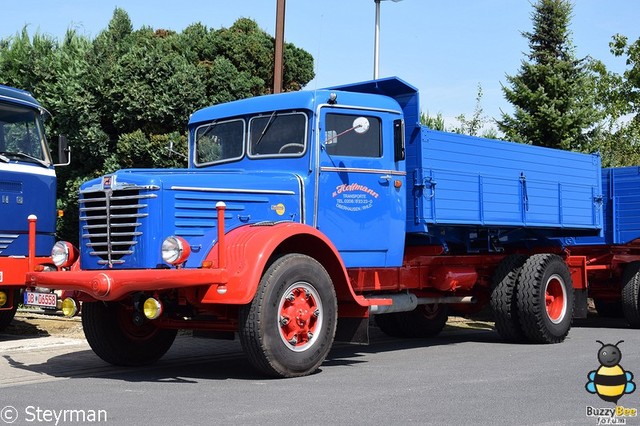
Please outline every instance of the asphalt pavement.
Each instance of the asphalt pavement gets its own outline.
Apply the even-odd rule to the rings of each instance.
[[[619,345],[622,355],[619,365],[628,372],[640,375],[640,335],[619,321],[592,319],[576,322],[565,342],[553,345],[507,344],[485,323],[449,326],[438,338],[423,340],[403,340],[386,337],[376,328],[371,328],[371,344],[367,346],[335,345],[319,372],[308,377],[278,380],[265,379],[252,370],[237,341],[219,341],[180,336],[166,356],[153,366],[141,368],[124,368],[109,366],[92,353],[84,339],[49,336],[20,338],[0,334],[0,423],[10,421],[17,425],[52,424],[62,425],[77,424],[142,425],[159,424],[212,425],[265,425],[280,424],[331,425],[379,425],[402,424],[451,425],[555,425],[640,424],[631,410],[640,408],[640,391],[621,395],[617,405],[587,391],[588,373],[600,368],[597,354],[601,346],[596,340]],[[626,406],[627,416],[608,417],[608,410]]]

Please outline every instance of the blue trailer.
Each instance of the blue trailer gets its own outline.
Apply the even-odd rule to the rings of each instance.
[[[238,336],[251,363],[266,376],[289,377],[311,374],[323,362],[334,340],[366,344],[371,314],[383,331],[394,336],[427,337],[440,333],[450,312],[465,314],[492,305],[499,334],[510,340],[556,343],[567,337],[573,317],[586,315],[587,295],[585,256],[571,256],[561,239],[598,237],[603,229],[603,196],[600,157],[435,131],[419,125],[419,91],[399,78],[390,78],[323,89],[264,96],[217,105],[194,112],[189,119],[189,168],[163,170],[125,169],[85,183],[80,190],[80,246],[77,251],[69,242],[57,242],[51,254],[60,271],[29,273],[29,285],[69,290],[75,294],[63,302],[63,309],[72,316],[81,304],[86,339],[99,357],[118,366],[152,363],[170,349],[178,329],[204,330],[221,338]]]
[[[603,200],[604,222],[603,231],[599,236],[593,237],[564,238],[562,242],[573,256],[584,256],[589,285],[589,291],[599,315],[606,317],[624,317],[632,327],[640,328],[640,166],[633,167],[613,168],[603,169]]]
[[[55,240],[56,218],[56,177],[53,163],[44,131],[44,120],[49,114],[28,92],[0,84],[0,330],[4,329],[14,317],[18,304],[24,302],[55,309],[57,304],[56,295],[47,291],[21,294],[21,290],[25,287],[25,274],[40,264],[51,264],[50,253]],[[60,147],[63,153],[67,148],[62,140]],[[30,227],[35,228],[30,239],[29,232]]]

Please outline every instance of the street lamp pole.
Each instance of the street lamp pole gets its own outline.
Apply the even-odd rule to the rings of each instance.
[[[379,41],[380,19],[380,0],[374,0],[375,4],[375,24],[374,47],[374,65],[373,80],[377,79],[379,74]]]
[[[284,41],[285,10],[286,6],[286,0],[277,0],[275,45],[274,60],[274,70],[273,93],[281,93],[283,82],[283,63]]]
[[[377,80],[379,73],[379,43],[380,21],[380,4],[382,0],[374,0],[375,4],[375,25],[374,48],[374,67],[373,78]],[[402,0],[393,0],[391,1],[398,2]]]

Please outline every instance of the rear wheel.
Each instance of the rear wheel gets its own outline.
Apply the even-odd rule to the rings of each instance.
[[[517,311],[516,288],[519,274],[523,264],[527,261],[527,256],[517,254],[508,256],[502,260],[495,272],[492,279],[491,306],[494,313],[496,331],[506,340],[513,341],[521,341],[525,339],[525,336],[521,326]]]
[[[163,329],[158,328],[152,322],[147,322],[140,326],[133,324],[132,312],[123,305],[116,302],[83,302],[82,309],[82,323],[86,339],[93,350],[101,359],[114,365],[125,366],[137,366],[151,364],[163,356],[170,348],[177,334],[177,330]]]
[[[321,264],[311,257],[300,254],[287,254],[274,261],[264,274],[252,303],[243,307],[240,312],[240,339],[244,351],[255,368],[265,375],[273,377],[294,377],[308,375],[317,370],[327,356],[334,339],[337,317],[337,301],[331,278]]]
[[[7,297],[13,296],[13,306],[11,309],[5,310],[0,311],[0,331],[6,329],[13,319],[16,313],[18,305],[20,292],[18,290],[14,291],[7,291]]]
[[[573,314],[574,296],[570,272],[565,262],[561,257],[551,254],[539,254],[529,257],[522,267],[518,280],[517,291],[517,298],[518,314],[523,331],[529,340],[538,343],[557,343],[564,340],[570,330]]]
[[[640,261],[635,261],[628,264],[624,269],[622,281],[622,305],[624,317],[631,326],[635,328],[640,328]]]
[[[419,305],[414,311],[375,315],[375,321],[379,328],[386,334],[393,337],[408,338],[423,338],[432,337],[438,335],[445,326],[448,319],[447,305],[442,304],[432,304],[428,305]]]

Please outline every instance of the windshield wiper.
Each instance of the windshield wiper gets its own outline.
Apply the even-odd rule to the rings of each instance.
[[[36,163],[44,167],[48,168],[48,164],[42,160],[25,153],[19,152],[0,152],[0,158],[3,161],[9,162],[11,157],[17,157],[21,159],[27,160],[30,162]]]
[[[276,116],[277,116],[276,111],[273,111],[268,120],[260,136],[256,142],[254,146],[255,149],[259,144],[265,135],[267,131],[273,122]]]
[[[9,158],[5,156],[0,153],[0,161],[5,162],[5,163],[10,161],[10,159]]]
[[[206,126],[205,130],[198,136],[196,142],[200,140],[202,138],[206,136],[207,136],[217,123],[217,120],[214,120]]]

